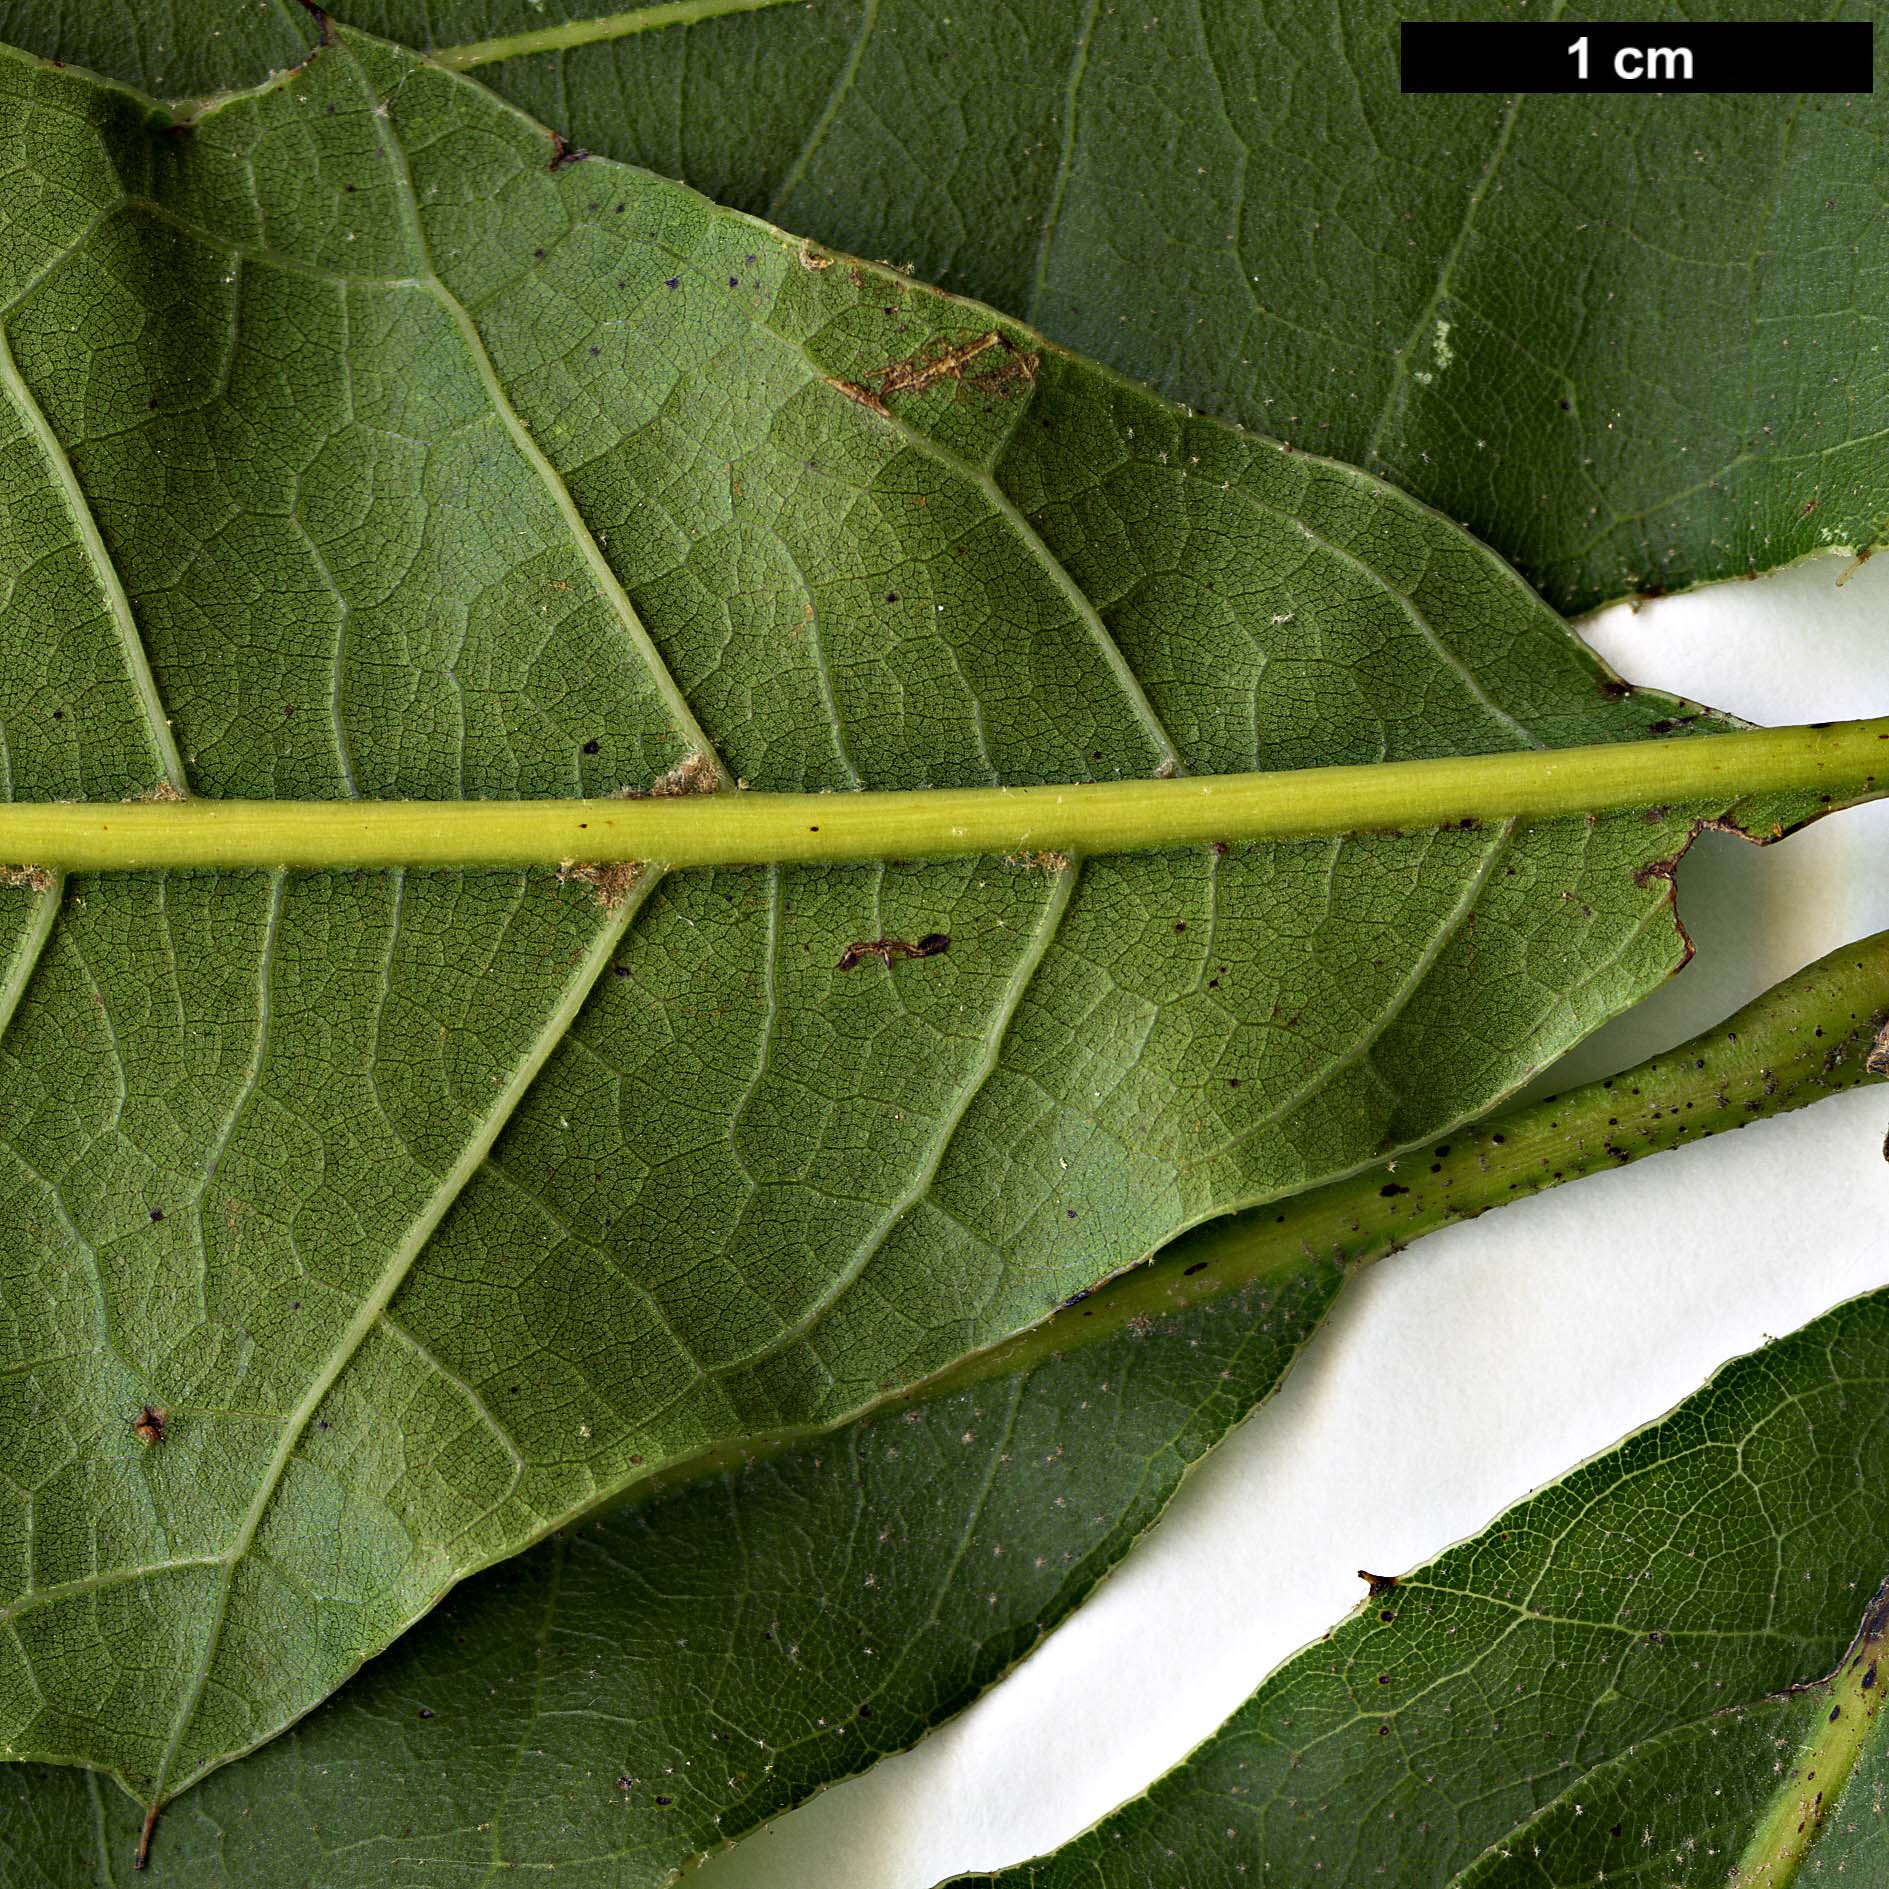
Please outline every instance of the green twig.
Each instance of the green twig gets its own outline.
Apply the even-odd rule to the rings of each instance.
[[[1184,1234],[1148,1261],[1078,1296],[1044,1321],[885,1400],[896,1404],[947,1395],[992,1378],[1032,1368],[1073,1349],[1156,1323],[1201,1302],[1310,1267],[1353,1269],[1402,1250],[1414,1240],[1513,1200],[1794,1109],[1889,1072],[1875,1052],[1889,1022],[1889,931],[1819,959],[1737,1012],[1727,1022],[1628,1070],[1447,1134],[1439,1141],[1279,1203],[1233,1214]],[[634,1501],[770,1453],[814,1433],[799,1430],[728,1446],[672,1466],[628,1492]]]

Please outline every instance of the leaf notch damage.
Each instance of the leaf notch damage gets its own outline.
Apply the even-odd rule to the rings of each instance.
[[[1695,954],[1695,945],[1678,911],[1676,881],[1677,869],[1703,832],[1723,833],[1762,847],[1785,838],[1822,813],[1840,810],[1826,795],[1823,807],[1789,821],[1758,825],[1741,815],[1737,802],[1720,814],[1692,818],[1681,842],[1672,852],[1638,867],[1631,876],[1635,886],[1644,889],[1661,882],[1664,886],[1666,902],[1684,952],[1679,968],[1689,965]],[[1643,810],[1648,822],[1668,818],[1676,809],[1658,805]]]

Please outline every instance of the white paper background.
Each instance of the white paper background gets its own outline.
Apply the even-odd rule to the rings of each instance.
[[[1750,1129],[1600,1175],[1439,1234],[1356,1280],[1277,1398],[1213,1455],[1115,1575],[1009,1680],[918,1749],[830,1792],[706,1867],[703,1889],[924,1889],[961,1870],[1006,1864],[1057,1845],[1144,1787],[1214,1729],[1279,1661],[1319,1635],[1363,1598],[1355,1569],[1403,1570],[1486,1524],[1501,1509],[1683,1398],[1722,1362],[1889,1278],[1889,1171],[1881,1154],[1889,1089],[1865,1089]],[[1889,925],[1889,803],[1842,814],[1770,849],[1706,834],[1679,873],[1680,910],[1699,952],[1689,971],[1574,1053],[1549,1087],[1612,1070],[1683,1039],[1826,950]],[[1836,585],[1842,562],[1819,558],[1759,583],[1733,584],[1591,619],[1583,632],[1622,673],[1769,724],[1889,714],[1889,554]]]

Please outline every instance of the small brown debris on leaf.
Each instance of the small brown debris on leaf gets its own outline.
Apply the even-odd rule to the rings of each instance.
[[[686,756],[648,787],[626,786],[616,789],[611,797],[626,799],[681,797],[696,794],[712,794],[719,790],[721,778],[712,759],[706,753],[696,752]]]
[[[919,393],[948,382],[997,396],[1034,383],[1040,357],[1020,349],[1002,332],[992,330],[955,342],[937,336],[912,355],[890,363],[854,381],[830,377],[829,384],[853,401],[890,418],[887,400],[891,395]],[[989,364],[968,372],[973,363],[995,354]]]
[[[827,377],[827,384],[850,399],[884,417],[890,418],[890,411],[880,397],[862,384],[835,377]]]
[[[664,774],[650,789],[651,797],[677,797],[693,794],[712,794],[719,789],[720,779],[714,764],[706,754],[696,752],[687,756]]]
[[[42,866],[0,866],[0,886],[42,893],[49,891],[53,883],[53,874]]]
[[[921,391],[944,380],[962,381],[967,366],[996,347],[1006,349],[1019,362],[1028,361],[1025,377],[1034,376],[1035,357],[1019,356],[1000,332],[991,331],[959,344],[932,342],[915,355],[888,365],[876,375],[882,397],[895,393]]]
[[[895,957],[926,958],[938,955],[949,949],[951,940],[948,934],[934,932],[922,936],[915,943],[886,938],[856,942],[846,948],[835,968],[842,972],[851,971],[868,957],[876,956],[889,967]]]
[[[609,911],[620,910],[642,874],[641,863],[634,861],[621,861],[583,865],[571,859],[560,862],[557,877],[559,885],[581,882],[591,887],[600,906]]]
[[[1016,867],[1040,871],[1050,875],[1058,874],[1069,866],[1069,856],[1065,853],[1050,851],[1035,851],[1008,855],[1004,863]]]
[[[142,1407],[132,1426],[134,1435],[147,1447],[153,1447],[164,1443],[167,1433],[167,1415],[161,1408],[147,1402]]]
[[[616,788],[610,798],[633,800],[680,797],[718,792],[723,780],[712,757],[699,751],[688,754],[647,787],[627,786]],[[558,882],[565,885],[578,880],[593,887],[600,905],[609,910],[620,910],[642,874],[641,862],[630,860],[582,863],[568,858],[559,864]]]
[[[1364,1580],[1368,1585],[1370,1598],[1375,1598],[1398,1587],[1400,1583],[1399,1576],[1378,1574],[1360,1568],[1357,1572],[1357,1578]]]
[[[1885,1021],[1878,1029],[1873,1045],[1866,1058],[1865,1067],[1867,1073],[1879,1076],[1889,1076],[1889,1021]]]

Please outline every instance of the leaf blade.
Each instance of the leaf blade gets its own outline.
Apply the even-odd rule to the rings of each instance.
[[[0,1047],[4,1160],[23,1235],[5,1286],[26,1439],[7,1510],[0,1735],[15,1753],[99,1764],[156,1802],[304,1712],[452,1584],[675,1460],[784,1425],[830,1425],[1025,1323],[1205,1217],[1345,1171],[1474,1112],[1670,969],[1682,953],[1659,874],[1694,814],[1534,825],[1501,852],[1474,830],[1000,869],[988,862],[647,878],[617,907],[513,873],[102,876],[73,883]],[[1625,694],[1511,573],[1437,517],[1360,475],[1195,420],[895,275],[834,262],[655,178],[560,157],[540,127],[390,45],[343,34],[293,73],[174,132],[137,99],[11,58],[0,69],[28,138],[7,325],[17,365],[99,523],[199,795],[526,797],[656,783],[708,737],[737,774],[792,788],[1137,777],[1163,764],[1148,702],[1191,767],[1626,741],[1682,706]],[[98,748],[87,799],[149,788],[149,746],[115,740],[129,682],[93,695],[46,682],[41,622],[15,617],[3,649],[31,739],[68,712]],[[98,629],[92,591],[51,621]],[[161,1446],[137,1428],[147,1403],[169,1414]]]
[[[1832,336],[1841,308],[1869,302],[1866,279],[1831,282],[1833,245],[1877,240],[1872,219],[1827,186],[1878,161],[1883,119],[1867,100],[1792,100],[1758,113],[1726,99],[1533,98],[1517,114],[1504,100],[1400,97],[1395,36],[1381,12],[1238,0],[1150,22],[1070,7],[959,9],[947,18],[886,1],[722,19],[478,67],[481,77],[588,148],[643,163],[855,253],[894,255],[1189,403],[1384,472],[1498,546],[1565,610],[1749,573],[1836,545],[1875,545],[1884,509],[1873,426],[1861,402],[1840,415],[1805,349],[1837,347],[1836,382],[1871,384],[1864,326]],[[385,0],[352,9],[358,24],[440,47],[543,18],[479,6],[448,13]],[[1713,255],[1695,233],[1728,222],[1755,232],[1750,256]],[[603,15],[580,1],[553,10],[573,22]],[[1151,122],[1174,140],[1151,154]],[[1562,292],[1573,267],[1589,292]],[[1761,16],[1727,4],[1713,18]]]
[[[1701,1885],[1737,1872],[1769,1883],[1880,1854],[1881,1720],[1874,1699],[1883,1540],[1874,1519],[1885,1469],[1879,1389],[1888,1302],[1880,1291],[1855,1300],[1722,1371],[1670,1414],[1498,1518],[1487,1531],[1378,1591],[1324,1641],[1283,1665],[1219,1731],[1149,1791],[1050,1857],[956,1880],[965,1885],[1141,1882],[1159,1857],[1231,1882],[1235,1872],[1317,1865],[1339,1883],[1372,1880],[1388,1864],[1412,1884],[1560,1884],[1635,1877]]]
[[[1172,1497],[1193,1462],[1275,1386],[1354,1268],[1490,1205],[1737,1127],[1863,1081],[1881,1013],[1889,939],[1827,957],[1714,1029],[1628,1073],[1502,1115],[1407,1160],[1186,1237],[1147,1268],[1063,1309],[1048,1328],[973,1361],[919,1405],[900,1403],[836,1434],[784,1439],[730,1471],[698,1462],[695,1484],[640,1508],[600,1518],[468,1585],[334,1701],[263,1751],[207,1781],[159,1835],[155,1881],[304,1876],[343,1885],[391,1876],[406,1889],[539,1865],[617,1885],[654,1883],[922,1733],[997,1678],[1076,1603]],[[43,1834],[57,1813],[85,1831],[93,1779],[31,1769],[0,1777],[0,1882],[13,1889],[82,1846]],[[114,1807],[100,1867],[133,1840],[135,1813]]]

